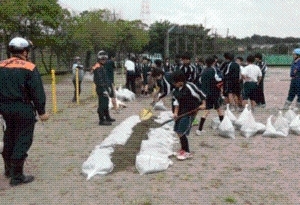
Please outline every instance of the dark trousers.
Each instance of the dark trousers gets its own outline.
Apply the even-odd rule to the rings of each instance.
[[[300,103],[300,78],[292,78],[290,85],[288,96],[287,100],[291,102],[293,101],[296,95],[297,95],[298,99],[297,97],[297,102]]]
[[[4,146],[2,154],[3,158],[9,160],[24,160],[26,159],[28,155],[27,153],[30,148],[32,144],[33,139],[34,127],[36,120],[31,118],[32,119],[24,118],[20,117],[19,114],[15,114],[9,115],[3,114],[4,119],[6,122],[6,129],[4,133],[3,142],[4,140]]]
[[[266,104],[265,100],[264,91],[264,79],[263,77],[260,83],[257,87],[257,89],[255,95],[255,102],[258,104]]]
[[[98,107],[97,111],[99,115],[99,120],[104,120],[105,116],[107,113],[109,109],[109,97],[104,95],[103,93],[98,93]]]
[[[126,88],[130,90],[134,93],[136,93],[136,84],[135,86],[136,74],[135,76],[134,72],[127,71],[126,78]]]
[[[72,99],[77,100],[76,96],[77,98],[76,91],[76,80],[71,81],[73,82],[74,88],[74,98]],[[79,81],[79,91],[78,95],[80,95],[81,91],[81,85],[82,81]]]

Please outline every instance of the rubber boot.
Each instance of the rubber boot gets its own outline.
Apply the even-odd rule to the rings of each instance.
[[[106,121],[111,122],[117,121],[116,120],[110,117],[109,110],[107,110],[103,113],[105,114]]]
[[[24,175],[23,172],[23,168],[25,160],[11,160],[11,166],[10,173],[11,177],[10,184],[11,186],[15,186],[24,184],[29,183],[33,181],[34,181],[34,176],[30,175]]]
[[[286,100],[284,105],[282,109],[283,110],[288,110],[292,103],[293,102],[291,102],[287,100]]]

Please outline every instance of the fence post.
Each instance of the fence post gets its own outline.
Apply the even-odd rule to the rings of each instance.
[[[51,70],[52,82],[52,110],[55,115],[57,112],[57,106],[56,91],[56,83],[55,70],[53,69]]]
[[[76,68],[76,100],[77,104],[80,104],[79,93],[79,70],[80,69]]]

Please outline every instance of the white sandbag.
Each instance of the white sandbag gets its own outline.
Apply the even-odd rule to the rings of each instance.
[[[290,106],[288,110],[288,111],[285,112],[284,117],[285,118],[288,120],[288,123],[291,123],[293,119],[294,120],[295,119],[297,115],[291,108]]]
[[[219,126],[221,122],[219,118],[220,117],[216,117],[212,119],[211,124],[211,128],[214,130],[216,130]]]
[[[105,138],[103,142],[100,145],[100,147],[108,147],[118,145],[125,145],[131,135],[133,131],[133,127],[137,125],[140,121],[141,123],[140,117],[136,115],[129,117],[122,122],[112,130],[109,136]]]
[[[116,90],[116,96],[119,100],[124,101],[134,101],[135,99],[135,94],[131,91],[126,88],[121,88],[120,86],[120,88]]]
[[[300,135],[300,117],[298,114],[291,122],[289,126],[292,133],[297,134],[295,135]]]
[[[245,117],[247,117],[247,123],[243,123],[240,129],[242,136],[246,137],[247,138],[248,138],[255,135],[257,132],[258,131],[256,123],[251,111],[248,112],[247,111]]]
[[[82,168],[82,173],[86,175],[87,175],[87,180],[91,179],[93,176],[98,175],[105,175],[109,173],[113,170],[113,164],[111,161],[111,152],[112,154],[114,150],[112,147],[104,148],[100,148],[98,147],[94,149],[86,161],[83,163]]]
[[[282,132],[281,131],[277,131],[275,127],[272,124],[272,119],[273,115],[271,115],[267,120],[266,129],[262,136],[265,137],[284,137],[288,136],[286,135]]]
[[[220,136],[224,137],[228,137],[234,139],[235,139],[235,129],[232,123],[227,115],[224,115],[224,117],[218,128],[219,134]]]
[[[118,99],[116,99],[117,109],[122,108],[128,107],[127,106],[125,103]],[[113,107],[112,98],[109,98],[109,109],[112,109]]]
[[[266,129],[266,125],[262,124],[264,123],[256,122],[257,133],[263,133]]]
[[[149,173],[152,173],[166,170],[169,166],[173,164],[173,162],[169,159],[167,155],[155,155],[143,153],[142,152],[137,155],[135,164],[136,166],[136,168],[141,175]]]
[[[173,149],[172,151],[173,146],[169,145],[166,143],[161,142],[157,141],[149,140],[143,140],[141,144],[140,152],[146,154],[144,153],[151,155],[163,155],[170,156],[174,155]]]
[[[228,105],[227,103],[225,113],[233,123],[237,120],[237,119],[231,111],[229,107],[229,103]]]
[[[161,111],[157,117],[154,121],[160,124],[162,124],[164,122],[173,118],[173,114],[172,111]]]
[[[164,104],[163,100],[160,100],[154,104],[153,109],[155,110],[159,110],[166,111],[167,109]]]
[[[240,115],[237,119],[237,120],[234,121],[234,124],[239,130],[241,126],[246,122],[247,122],[248,119],[247,118],[250,111],[248,108],[248,104],[246,104],[244,109]]]
[[[278,116],[273,125],[276,130],[276,131],[281,132],[286,136],[288,136],[289,132],[289,123],[287,119],[283,117],[282,111],[279,111],[279,112]]]

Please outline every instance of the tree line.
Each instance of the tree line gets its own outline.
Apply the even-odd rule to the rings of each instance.
[[[280,38],[255,35],[241,39],[233,37],[223,37],[211,32],[210,28],[204,28],[202,24],[177,26],[176,29],[170,30],[174,25],[167,20],[157,21],[150,25],[146,25],[140,20],[129,21],[122,19],[116,17],[112,11],[104,9],[85,11],[78,14],[63,8],[59,5],[57,0],[24,0],[20,1],[0,0],[0,40],[8,58],[9,54],[7,47],[9,40],[16,36],[21,36],[32,41],[35,49],[31,57],[34,62],[44,69],[46,73],[50,73],[50,70],[55,67],[68,67],[74,56],[81,56],[85,61],[85,66],[90,66],[91,61],[95,61],[94,56],[101,49],[117,54],[117,57],[122,58],[126,57],[130,53],[138,54],[146,52],[150,54],[156,53],[160,53],[165,57],[171,57],[180,52],[187,50],[192,51],[195,55],[218,54],[229,50],[236,51],[242,46],[249,50],[253,49],[252,45],[256,44],[259,45],[269,44],[274,46],[273,52],[285,52],[293,46],[299,45],[300,38],[288,37],[290,38]],[[166,47],[166,39],[168,39],[169,47]],[[166,55],[166,49],[171,52]]]

